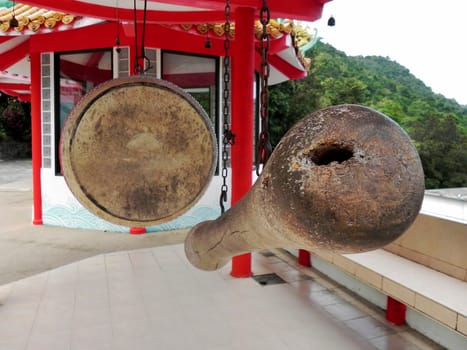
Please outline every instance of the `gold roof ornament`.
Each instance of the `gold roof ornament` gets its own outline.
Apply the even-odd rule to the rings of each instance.
[[[67,14],[22,4],[17,4],[9,8],[0,9],[0,32],[6,32],[13,30],[17,32],[21,32],[28,29],[34,32],[36,32],[42,28],[46,28],[49,29],[54,27],[59,24],[70,25],[77,17],[71,14]],[[11,21],[14,17],[17,21],[17,25],[13,26],[11,25]]]
[[[267,32],[272,38],[277,39],[284,35],[291,35],[293,39],[293,44],[296,50],[297,56],[305,68],[308,70],[311,65],[311,60],[304,55],[317,41],[317,33],[312,34],[308,32],[308,30],[299,24],[289,20],[280,21],[271,19],[267,27]],[[179,24],[167,25],[167,27],[174,28],[180,28],[186,31],[195,31],[200,34],[205,35],[208,33],[218,37],[225,35],[225,27],[223,23],[209,24]],[[255,21],[255,27],[254,32],[257,39],[261,39],[262,29],[262,25],[259,21]],[[235,37],[235,23],[232,23],[230,27],[230,37]]]

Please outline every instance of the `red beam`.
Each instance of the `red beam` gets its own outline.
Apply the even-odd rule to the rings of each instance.
[[[298,19],[312,21],[319,19],[321,16],[323,5],[331,0],[294,0],[293,2],[281,0],[268,0],[267,4],[270,9],[272,18],[281,18]],[[184,0],[150,0],[179,5],[186,5],[198,7],[207,7],[215,9],[223,9],[225,6],[225,0],[194,0],[190,1]],[[248,8],[252,8],[256,10],[260,9],[262,5],[262,1],[258,0],[232,0],[230,4],[234,10],[240,7]],[[258,16],[257,12],[255,15]]]
[[[132,25],[130,26],[122,24],[119,31],[115,23],[103,23],[72,30],[31,36],[31,52],[49,52],[72,51],[99,49],[114,47],[118,32],[120,37],[120,46],[130,46],[134,45],[134,31],[130,31],[125,29],[132,29]],[[158,47],[169,50],[182,51],[215,56],[222,56],[225,51],[223,45],[223,38],[219,38],[210,36],[212,45],[210,49],[205,48],[205,44],[206,36],[191,33],[177,29],[173,29],[164,25],[148,24],[146,30],[145,47]],[[141,37],[142,29],[142,24],[138,28],[138,33]],[[140,41],[137,46],[140,47]]]
[[[29,101],[30,99],[30,94],[25,93],[25,94],[21,92],[13,90],[0,90],[7,95],[16,97],[21,101]]]
[[[286,76],[291,80],[293,80],[303,78],[307,76],[307,72],[305,70],[301,70],[291,65],[279,57],[277,56],[269,56],[268,59],[269,63]]]
[[[206,73],[197,73],[175,74],[163,74],[162,79],[169,81],[183,88],[194,88],[210,86],[215,85],[216,81],[214,73]]]
[[[283,60],[283,59],[276,55],[268,55],[268,63],[291,80],[303,78],[307,76],[307,72],[296,67]],[[255,58],[255,65],[256,71],[260,71],[261,62],[262,58],[261,53],[258,48],[256,49]]]
[[[61,74],[70,78],[76,81],[90,81],[94,83],[94,84],[98,84],[108,80],[112,79],[112,70],[104,70],[93,67],[84,66],[76,63],[64,60],[61,60],[60,64]]]
[[[147,16],[147,22],[164,23],[203,23],[221,20],[223,17],[223,12],[225,5],[225,0],[156,0],[167,4],[180,5],[209,9],[210,11],[195,12],[157,11],[148,11]],[[114,3],[109,0],[109,6],[104,6],[76,0],[24,0],[22,3],[57,11],[71,13],[76,15],[101,18],[108,20],[114,20],[118,17],[123,20],[132,20],[134,15],[133,10],[120,8],[117,13],[114,7]],[[268,5],[271,10],[271,16],[274,18],[287,18],[301,20],[314,21],[321,17],[323,5],[330,0],[294,0],[293,5],[286,1],[280,0],[269,0]],[[262,2],[258,0],[232,0],[231,5],[233,10],[239,7],[252,8],[257,10],[262,6]],[[142,21],[143,16],[143,12],[140,8],[137,15],[138,21]],[[255,17],[259,16],[256,12]]]
[[[31,94],[21,94],[17,96],[17,99],[21,102],[30,102],[31,100]]]
[[[291,46],[291,39],[289,34],[283,34],[282,36],[276,39],[271,39],[270,42],[270,46],[268,52],[270,55],[275,54]],[[256,45],[256,50],[261,50],[260,44],[259,40]]]
[[[114,6],[114,2],[109,1],[110,6],[104,6],[81,1],[69,0],[63,0],[59,1],[53,0],[26,0],[21,3],[51,10],[73,14],[77,16],[92,17],[112,21],[118,20],[123,21],[134,21],[134,9],[129,9],[121,8],[117,11]],[[211,3],[210,11],[200,11],[196,12],[190,11],[158,11],[148,10],[146,17],[147,23],[202,23],[222,21],[224,17],[224,6],[214,5]],[[143,9],[137,10],[137,21],[142,23],[144,15]],[[187,0],[184,5],[189,6],[194,6]]]
[[[88,50],[114,47],[117,34],[117,28],[115,23],[103,23],[72,30],[62,31],[55,31],[47,34],[35,35],[31,36],[31,52],[52,52],[69,51]],[[86,41],[82,39],[86,37]]]
[[[30,91],[30,84],[22,83],[4,83],[0,82],[0,90],[8,90],[19,91],[23,91],[27,92]]]
[[[30,46],[29,44],[29,40],[27,40],[9,50],[1,54],[0,71],[6,70],[13,65],[28,55]]]
[[[0,36],[0,44],[6,42],[6,41],[11,40],[17,37],[18,36]]]
[[[156,34],[151,36],[147,36],[146,41],[146,46],[151,47],[159,47],[167,50],[182,51],[205,55],[222,56],[225,54],[224,43],[224,38],[210,35],[211,44],[211,48],[205,48],[205,43],[207,36],[200,35],[177,29],[172,29],[169,27],[162,25],[152,25],[147,27],[147,32]]]
[[[268,0],[267,3],[273,18],[285,18],[302,20],[307,21],[314,21],[320,18],[322,13],[323,5],[332,0],[294,0],[292,5],[291,1],[278,0]],[[220,10],[225,7],[225,0],[151,0],[175,5],[187,5],[197,7],[202,7]],[[257,0],[232,0],[230,4],[233,10],[241,7],[259,10],[264,2]],[[256,11],[255,16],[258,17],[258,11]]]
[[[86,64],[87,67],[98,67],[99,63],[104,55],[104,52],[100,51],[92,53],[89,59]]]

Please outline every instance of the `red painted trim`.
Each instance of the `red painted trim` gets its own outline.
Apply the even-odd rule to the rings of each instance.
[[[30,49],[29,40],[27,40],[9,50],[1,54],[0,71],[6,70],[13,65],[28,55]]]
[[[29,94],[22,94],[18,96],[17,95],[18,100],[22,102],[30,102],[31,100],[31,95]]]
[[[163,2],[169,4],[182,5],[209,9],[214,11],[190,11],[186,12],[164,11],[148,11],[146,19],[150,22],[154,21],[160,23],[164,22],[181,23],[194,23],[198,20],[202,23],[211,22],[202,16],[211,15],[215,11],[217,20],[224,18],[223,14],[223,10],[225,6],[225,0],[164,0]],[[71,13],[82,16],[96,17],[111,20],[115,20],[117,16],[117,12],[113,6],[103,6],[81,1],[71,0],[63,0],[59,1],[53,0],[24,0],[22,3],[57,11]],[[294,0],[293,5],[286,1],[280,0],[268,0],[268,6],[271,10],[271,16],[274,18],[288,18],[300,20],[314,21],[321,17],[323,4],[330,0]],[[263,2],[256,0],[232,0],[231,5],[232,9],[235,10],[240,7],[259,9]],[[118,17],[123,20],[133,20],[133,9],[118,9]],[[138,10],[138,21],[142,21],[142,10]]]
[[[102,23],[73,30],[69,30],[60,32],[56,31],[48,34],[35,35],[30,44],[30,48],[31,52],[50,52],[71,51],[88,50],[114,47],[117,33],[117,28],[115,23]],[[82,39],[86,37],[86,41]]]
[[[13,90],[9,90],[5,89],[6,90],[2,90],[1,92],[7,95],[17,97],[19,93],[18,92]]]
[[[306,70],[301,70],[291,65],[278,56],[269,56],[268,59],[269,63],[286,76],[291,80],[293,80],[303,78],[307,76],[307,74]]]
[[[0,90],[15,90],[19,92],[28,93],[30,90],[30,84],[24,83],[6,83],[0,82]]]
[[[2,79],[13,80],[14,82],[21,83],[29,83],[30,79],[30,77],[28,76],[16,74],[9,73],[6,71],[0,71],[0,79]]]
[[[8,41],[13,39],[17,37],[15,36],[0,36],[0,44],[1,44]]]
[[[33,195],[33,225],[40,225],[43,223],[42,214],[42,201],[41,178],[42,156],[41,129],[41,70],[40,53],[33,53],[31,56],[31,88],[32,92],[31,97],[31,115],[32,145],[32,173]]]
[[[215,73],[188,73],[184,74],[163,74],[162,79],[169,81],[183,88],[191,88],[204,87],[216,84],[216,78]]]
[[[163,2],[168,4],[179,5],[186,5],[194,7],[205,8],[212,8],[210,9],[220,8],[223,4],[225,7],[225,1],[223,0],[194,0],[190,1],[176,0],[164,0]],[[239,1],[235,0],[231,1],[231,5],[236,5]],[[151,2],[161,2],[158,0],[148,0]],[[251,3],[255,2],[251,0],[247,0]],[[248,7],[254,7],[252,6],[245,6]]]
[[[78,16],[99,18],[104,20],[115,21],[134,21],[134,13],[133,9],[120,8],[117,12],[114,6],[104,6],[80,1],[68,0],[63,0],[59,1],[53,0],[32,0],[30,1],[22,1],[23,4],[27,4],[60,12],[70,13]],[[147,10],[146,23],[208,23],[221,22],[225,19],[224,10],[224,6],[211,6],[213,10],[207,11],[157,11]],[[137,10],[137,21],[142,22],[144,17],[143,10]],[[194,6],[187,1],[185,5],[190,6]]]
[[[291,46],[291,40],[288,44],[288,39],[290,38],[290,34],[284,34],[280,37],[275,39],[270,40],[270,46],[268,51],[269,55],[272,55],[282,51],[287,48]],[[260,47],[260,43],[259,40],[256,44],[256,50],[260,52],[261,48]]]
[[[205,48],[205,44],[206,36],[177,29],[173,29],[167,26],[161,25],[152,25],[148,27],[148,31],[158,33],[146,38],[146,45],[149,47],[159,47],[168,50],[187,52],[204,55],[221,56],[225,55],[224,43],[224,39],[222,36],[221,38],[210,36],[211,44],[211,48]]]
[[[239,8],[235,11],[237,20],[235,28],[236,32],[236,39],[232,44],[232,98],[231,107],[232,113],[231,122],[232,132],[236,135],[235,142],[231,149],[232,185],[232,204],[238,202],[250,189],[252,185],[253,141],[252,137],[254,130],[254,101],[253,97],[254,89],[254,74],[255,64],[254,57],[255,53],[254,48],[254,10],[249,8]],[[232,266],[231,275],[235,277],[246,277],[251,276],[251,253],[232,258]]]
[[[74,80],[79,81],[90,81],[95,84],[98,84],[108,80],[112,79],[112,71],[99,69],[95,67],[85,66],[72,62],[61,59],[60,68],[63,74],[69,77]]]
[[[104,55],[104,52],[100,51],[92,53],[89,59],[86,64],[87,67],[98,67],[99,63]]]
[[[11,90],[2,90],[0,91],[4,93],[7,95],[15,97],[20,101],[27,102],[31,101],[30,100],[30,94],[28,93],[23,93],[19,91]]]
[[[290,2],[282,0],[268,0],[268,6],[271,11],[271,16],[274,18],[286,18],[308,20],[315,20],[321,17],[323,4],[331,0],[294,0],[292,5]],[[163,0],[164,3],[187,5],[197,7],[203,7],[217,9],[223,9],[225,5],[225,0],[194,0],[190,1],[182,0]],[[249,8],[258,10],[262,6],[262,2],[257,0],[231,0],[231,7],[235,10],[241,7]]]
[[[31,51],[36,52],[50,52],[71,51],[88,50],[97,49],[115,46],[115,40],[117,36],[117,27],[115,23],[104,23],[78,29],[34,36],[34,40],[31,41]],[[158,33],[155,35],[146,36],[145,43],[145,47],[156,47],[170,50],[188,52],[206,55],[220,56],[224,55],[223,40],[211,37],[212,46],[208,49],[204,47],[205,40],[205,36],[192,34],[188,32],[172,29],[163,25],[156,25],[152,24],[147,26],[146,33]],[[120,32],[120,46],[134,46],[134,32],[133,25],[129,24],[122,24]],[[140,36],[142,29],[142,25],[137,29]],[[134,50],[132,53],[130,59],[134,58]],[[81,40],[84,36],[88,40]]]

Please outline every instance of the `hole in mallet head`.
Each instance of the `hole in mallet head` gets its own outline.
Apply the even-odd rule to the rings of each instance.
[[[312,150],[309,154],[311,161],[317,165],[327,165],[333,162],[341,163],[353,157],[353,150],[351,146],[342,145],[336,144],[323,144]]]

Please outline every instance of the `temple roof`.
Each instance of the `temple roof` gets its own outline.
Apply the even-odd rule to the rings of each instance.
[[[106,28],[105,24],[114,23],[128,28],[134,25],[134,17],[141,24],[144,1],[119,0],[115,8],[115,1],[99,0],[92,3],[85,0],[52,1],[52,0],[25,1],[21,3],[0,0],[0,91],[25,99],[29,99],[29,64],[28,59],[30,47],[29,38],[36,35],[56,33],[93,26],[97,32]],[[176,32],[180,32],[204,38],[208,37],[221,42],[225,36],[224,29],[225,12],[216,10],[225,7],[225,0],[200,0],[192,1],[174,0],[148,1],[147,3],[147,23],[167,28],[165,35]],[[270,54],[272,75],[271,84],[305,75],[311,63],[303,54],[312,47],[317,40],[316,31],[313,35],[292,20],[271,20],[267,27],[272,42],[277,41],[279,49]],[[295,0],[299,7],[306,3],[313,9],[312,18],[320,14],[321,6],[328,0]],[[255,36],[259,39],[262,33],[262,24],[256,20],[255,27]],[[235,39],[235,26],[234,13],[232,19],[230,35]],[[234,8],[240,3],[254,1],[246,0],[230,0]],[[289,66],[295,72],[291,77],[284,71],[284,66]],[[218,21],[199,22],[203,19],[218,19]],[[280,5],[277,14],[286,11]],[[169,16],[180,21],[174,22],[168,20]],[[276,0],[270,0],[270,3],[278,4]],[[49,46],[46,52],[54,51]],[[50,7],[41,7],[46,4]]]
[[[62,13],[72,13],[78,16],[97,18],[113,21],[119,19],[123,21],[133,21],[135,11],[139,22],[146,12],[147,22],[168,23],[215,23],[225,21],[225,9],[227,0],[121,0],[41,0],[24,0],[20,2],[41,9],[47,9]],[[330,0],[294,0],[290,1],[278,0],[266,0],[272,18],[284,18],[307,21],[315,21],[321,17],[323,5]],[[263,1],[253,0],[228,0],[234,18],[235,10],[240,7],[254,9],[258,12],[263,5]],[[0,0],[0,7],[10,7],[16,2]]]
[[[29,29],[30,31],[35,32],[42,28],[49,29],[61,24],[69,24],[75,20],[76,16],[69,14],[58,12],[22,4],[17,4],[9,8],[0,9],[0,31],[5,32],[12,30],[19,32]],[[13,17],[18,21],[13,24],[12,21]]]

